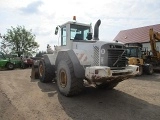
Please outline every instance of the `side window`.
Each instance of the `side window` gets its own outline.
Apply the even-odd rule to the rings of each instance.
[[[65,46],[66,44],[66,27],[63,27],[61,30],[61,46]]]

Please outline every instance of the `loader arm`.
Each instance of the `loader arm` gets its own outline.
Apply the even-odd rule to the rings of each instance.
[[[160,59],[160,54],[158,51],[157,53],[156,46],[156,40],[160,41],[160,33],[153,31],[153,29],[152,27],[149,31],[150,41],[151,49],[154,56],[155,57],[159,59]]]

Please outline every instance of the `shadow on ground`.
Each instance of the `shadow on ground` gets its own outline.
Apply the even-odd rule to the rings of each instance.
[[[65,112],[74,120],[123,120],[160,120],[160,106],[153,105],[147,102],[132,96],[123,92],[116,90],[111,90],[107,91],[90,88],[86,88],[86,89],[81,95],[74,97],[69,98],[65,97],[60,94],[58,94],[58,98]]]
[[[144,75],[146,74],[143,75],[134,77],[134,79],[139,80],[153,81],[160,82],[160,74],[156,73],[155,73],[151,75]]]
[[[86,88],[82,94],[72,97],[66,97],[57,92],[57,87],[55,83],[41,83],[39,80],[37,83],[42,92],[47,92],[48,96],[48,97],[52,97],[56,94],[58,93],[58,99],[62,107],[62,108],[71,119],[76,120],[160,120],[160,106],[155,105],[126,93],[115,89],[116,90],[101,90],[93,88]],[[145,80],[149,80],[152,78],[146,77],[145,76]],[[142,77],[138,77],[134,78],[134,79],[138,78],[143,79],[144,76],[140,76]]]
[[[57,90],[56,83],[55,82],[49,83],[43,83],[39,81],[38,84],[38,85],[42,92],[47,92],[48,93],[48,97],[51,97],[55,95],[56,93],[57,95]]]

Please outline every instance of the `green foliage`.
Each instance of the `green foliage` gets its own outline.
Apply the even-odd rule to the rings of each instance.
[[[37,50],[39,46],[37,42],[35,42],[35,37],[36,37],[33,33],[32,35],[32,30],[26,30],[24,26],[18,26],[16,27],[17,28],[11,27],[11,29],[7,29],[7,33],[3,36],[2,45],[6,45],[6,47],[11,48],[9,49],[13,52],[11,53],[17,53],[19,57],[20,56],[23,54],[25,55],[36,53]]]

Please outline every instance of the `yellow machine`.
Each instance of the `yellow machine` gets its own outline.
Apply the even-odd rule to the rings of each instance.
[[[152,65],[154,66],[154,70],[159,72],[160,70],[160,50],[159,52],[156,48],[156,41],[160,41],[160,33],[154,31],[152,27],[149,31],[150,42],[151,50],[152,55],[149,56],[149,60]]]
[[[152,27],[149,31],[150,42],[151,50],[151,51],[146,50],[146,49],[142,51],[141,49],[142,49],[141,47],[137,46],[129,46],[125,48],[127,48],[127,52],[128,64],[131,65],[138,65],[139,67],[139,71],[140,71],[138,75],[142,75],[143,73],[152,74],[154,69],[154,71],[160,71],[160,53],[156,48],[156,41],[160,41],[160,33],[153,31]]]
[[[153,55],[152,58],[153,58],[159,62],[160,62],[160,52],[156,50],[156,40],[159,41],[160,41],[160,33],[153,31],[153,29],[150,29],[149,33],[150,39],[151,50]]]
[[[129,66],[130,65],[138,65],[139,67],[139,74],[137,75],[142,75],[144,73],[151,75],[153,72],[153,66],[151,64],[147,63],[146,63],[144,58],[145,58],[144,54],[142,52],[141,47],[137,46],[128,46],[127,48],[126,46],[127,52],[127,57]]]

